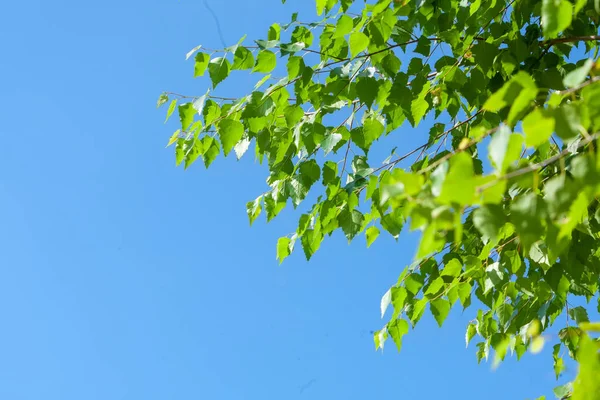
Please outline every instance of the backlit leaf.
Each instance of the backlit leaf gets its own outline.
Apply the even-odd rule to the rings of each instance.
[[[240,141],[242,137],[244,132],[244,128],[242,124],[238,121],[230,119],[225,119],[219,122],[218,129],[219,136],[223,147],[224,154],[226,155],[232,150],[236,143]]]
[[[367,48],[370,42],[369,37],[362,32],[356,31],[351,34],[349,40],[349,44],[351,53],[356,56]]]
[[[572,4],[567,0],[542,0],[542,24],[544,35],[547,39],[551,39],[557,37],[560,32],[565,30],[571,25],[573,8]]]
[[[236,50],[234,54],[234,61],[232,67],[233,70],[245,70],[249,69],[253,67],[255,62],[254,57],[251,51],[246,48],[240,45]]]
[[[431,311],[435,319],[440,327],[442,326],[451,309],[450,301],[440,298],[435,300],[430,303]]]
[[[218,57],[210,61],[208,65],[209,74],[214,88],[221,82],[228,77],[231,69],[230,62],[226,58],[222,57]]]
[[[290,250],[291,240],[287,237],[282,237],[278,240],[277,245],[277,259],[278,259],[280,263],[291,254],[291,248]]]
[[[553,117],[545,109],[536,108],[523,119],[523,128],[525,135],[525,142],[526,146],[537,147],[547,142],[554,131],[555,122]]]
[[[258,54],[255,65],[252,71],[253,72],[268,73],[272,71],[275,67],[276,63],[276,57],[274,53],[268,50],[261,50]]]
[[[407,333],[409,329],[409,325],[407,321],[403,319],[397,319],[387,324],[387,330],[394,341],[396,345],[398,351],[401,351],[402,345],[402,337]]]
[[[210,56],[207,54],[200,52],[196,54],[195,58],[194,73],[194,77],[203,76],[209,64]]]
[[[366,231],[367,248],[368,247],[370,247],[375,240],[376,240],[380,233],[380,230],[375,226],[370,226]]]

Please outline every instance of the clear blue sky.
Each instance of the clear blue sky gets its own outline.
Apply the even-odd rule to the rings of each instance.
[[[192,80],[192,63],[183,61],[185,53],[197,44],[221,48],[214,21],[200,0],[104,1],[5,1],[0,19],[0,108],[1,112],[0,181],[1,222],[0,227],[0,398],[9,400],[292,399],[519,399],[536,397],[555,385],[549,352],[504,364],[493,373],[489,364],[477,365],[474,348],[464,349],[464,329],[470,316],[454,310],[443,330],[438,328],[429,313],[404,340],[404,350],[398,355],[391,342],[383,353],[375,352],[370,331],[382,327],[378,301],[413,255],[413,238],[398,243],[383,237],[367,251],[362,237],[349,247],[340,234],[326,241],[312,261],[306,264],[300,251],[279,267],[275,259],[275,240],[295,228],[296,214],[287,212],[268,225],[262,219],[249,228],[244,203],[263,191],[266,171],[249,157],[239,162],[221,159],[207,172],[199,163],[186,171],[175,168],[172,150],[164,147],[175,125],[163,126],[164,110],[155,110],[156,97],[165,89],[190,94],[205,93],[207,80]],[[263,38],[271,22],[287,22],[293,10],[304,20],[313,17],[313,0],[297,0],[283,6],[280,1],[209,0],[223,27],[225,40],[231,45],[247,32],[249,38]],[[224,86],[222,93],[238,95],[233,84]],[[249,85],[251,79],[242,73],[236,84]]]

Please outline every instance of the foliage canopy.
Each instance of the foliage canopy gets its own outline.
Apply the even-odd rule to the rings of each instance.
[[[391,307],[389,322],[374,335],[377,349],[390,337],[400,350],[403,335],[416,325],[428,307],[440,327],[454,305],[478,307],[477,316],[466,328],[467,345],[475,336],[478,360],[487,359],[492,348],[499,363],[510,349],[519,359],[528,348],[535,353],[543,343],[543,333],[566,311],[568,324],[560,329],[554,351],[554,366],[557,378],[564,369],[563,353],[578,358],[580,344],[587,354],[594,354],[595,344],[578,325],[590,324],[585,306],[571,307],[571,298],[597,301],[600,279],[600,210],[597,199],[600,189],[600,64],[597,60],[600,3],[596,0],[461,0],[380,0],[371,4],[349,0],[316,0],[317,22],[300,22],[296,13],[287,25],[272,24],[265,37],[251,45],[240,43],[222,50],[193,49],[186,57],[194,57],[194,77],[208,75],[213,85],[204,95],[188,96],[166,92],[159,97],[158,106],[168,103],[167,118],[178,109],[181,125],[168,143],[175,146],[176,163],[188,167],[200,158],[208,168],[216,157],[234,152],[238,159],[253,147],[256,159],[268,166],[268,190],[246,205],[251,224],[264,211],[269,222],[289,204],[304,209],[295,232],[279,239],[276,248],[280,262],[300,246],[308,260],[327,237],[340,229],[349,241],[364,233],[369,247],[383,231],[397,238],[403,229],[422,231],[414,262],[405,268],[381,300],[382,318]],[[251,94],[233,99],[216,96],[213,91],[236,70],[246,70],[256,76],[257,84]],[[384,138],[399,143],[417,126],[428,131],[419,147],[392,152],[382,163],[371,150]],[[584,356],[586,362],[599,373],[597,356]],[[558,389],[557,396],[570,396],[571,386]],[[307,206],[303,201],[312,192],[316,201]],[[575,381],[575,397],[586,398]],[[278,65],[286,76],[274,79]]]

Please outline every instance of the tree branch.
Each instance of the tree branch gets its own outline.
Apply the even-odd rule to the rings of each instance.
[[[409,157],[419,151],[424,149],[430,145],[431,141],[430,141],[414,149],[400,157],[374,170],[370,175],[371,175],[383,169],[388,167],[392,167],[398,163]],[[456,124],[452,127],[435,137],[434,140],[435,141],[441,138],[450,133],[461,126],[468,123],[481,113],[484,111],[479,109],[475,114],[468,118]]]
[[[477,191],[480,192],[495,185],[499,180],[508,180],[543,168],[561,159],[570,154],[573,150],[568,148],[555,155],[545,160],[511,172],[499,177],[494,181],[488,183],[481,186],[477,187]],[[597,132],[590,136],[589,136],[580,142],[575,149],[579,149],[599,138],[600,138],[600,132]]]
[[[579,86],[561,91],[554,92],[560,95],[564,95],[573,93],[579,91],[579,90],[596,82],[600,81],[600,76],[595,76],[579,85]]]
[[[547,45],[552,45],[560,43],[566,43],[584,41],[596,41],[600,40],[600,35],[590,35],[588,36],[577,36],[561,38],[558,38],[546,41],[540,41],[540,46]]]

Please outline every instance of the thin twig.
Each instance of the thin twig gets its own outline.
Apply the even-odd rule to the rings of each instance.
[[[568,89],[561,91],[554,92],[560,95],[565,95],[573,93],[583,88],[596,82],[600,81],[600,76],[595,76],[579,85],[573,88]]]
[[[566,43],[582,41],[596,41],[600,40],[600,35],[591,35],[587,36],[577,36],[561,38],[552,39],[547,41],[540,41],[540,46],[546,45],[547,44],[552,45],[560,43]]]
[[[487,131],[481,136],[476,139],[472,140],[464,146],[458,149],[454,152],[447,154],[425,168],[418,171],[418,173],[424,173],[429,171],[440,165],[449,159],[456,154],[464,151],[469,148],[475,144],[479,143],[481,139],[493,133],[499,129],[499,127],[495,127]]]
[[[559,160],[572,153],[572,150],[567,148],[554,156],[542,161],[514,171],[498,177],[497,179],[481,186],[477,187],[477,191],[480,192],[495,185],[498,181],[511,179],[543,168]],[[600,132],[597,132],[581,141],[576,147],[576,150],[586,145],[600,137]]]
[[[400,157],[374,170],[371,174],[375,173],[387,167],[393,166],[414,154],[430,145],[431,141],[428,142],[414,149]],[[472,116],[462,121],[440,134],[434,138],[434,142],[439,139],[452,132],[452,131],[469,122],[482,112],[484,110],[480,110]]]

